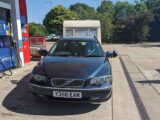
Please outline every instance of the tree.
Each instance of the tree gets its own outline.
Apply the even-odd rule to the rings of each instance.
[[[29,23],[29,32],[30,36],[43,36],[47,34],[47,30],[46,29],[43,25],[39,24],[37,24],[33,22],[34,23]]]
[[[122,2],[118,1],[118,3],[117,1],[114,7],[114,18],[117,19],[120,17],[124,17],[128,16],[133,15],[135,14],[134,5],[130,4],[126,1],[127,2]]]
[[[148,10],[147,6],[143,0],[139,1],[135,1],[135,4],[134,7],[136,15],[138,13],[143,13],[148,11]]]
[[[58,35],[62,35],[63,29],[63,21],[66,20],[73,20],[78,19],[78,15],[74,12],[71,11],[60,5],[58,6],[57,6],[51,9],[51,10],[46,16],[43,22],[44,26],[46,27],[50,34],[53,34],[54,33]]]
[[[105,0],[101,2],[101,4],[97,9],[97,19],[99,19],[101,23],[101,27],[102,41],[106,42],[110,42],[108,41],[111,40],[113,36],[114,27],[113,20],[114,22],[113,15],[114,11],[113,7],[113,3],[109,0]]]
[[[109,40],[111,40],[113,36],[112,37],[114,29],[114,28],[112,16],[110,13],[100,13],[98,14],[97,15],[97,19],[99,19],[101,23],[101,27],[102,41],[105,42],[109,42]]]
[[[70,10],[76,12],[81,20],[90,19],[95,19],[96,13],[96,12],[94,8],[82,3],[77,3],[75,4],[70,6]]]
[[[116,23],[116,30],[114,36],[116,41],[122,42],[122,41],[126,43],[135,43],[145,41],[148,39],[149,31],[149,23],[153,21],[154,19],[153,15],[152,13],[148,11],[149,12],[142,13],[119,19]]]
[[[110,13],[113,12],[113,3],[109,0],[104,0],[100,3],[102,4],[97,8],[97,12],[101,13],[110,12]]]
[[[100,6],[95,10],[94,8],[82,3],[77,3],[73,5],[70,6],[70,9],[66,9],[66,8],[60,5],[53,8],[51,10],[46,16],[43,22],[44,26],[48,29],[49,33],[53,34],[54,33],[60,35],[62,34],[63,25],[63,21],[66,20],[81,19],[79,20],[94,19],[99,20],[101,21],[101,25],[102,41],[105,42],[109,42],[109,41],[114,39],[117,41],[121,41],[130,43],[133,42],[138,42],[147,40],[149,35],[149,23],[153,21],[154,15],[155,13],[156,17],[156,18],[160,18],[160,2],[154,2],[154,0],[138,0],[133,4],[134,3],[124,2],[117,1],[114,5],[111,0],[102,0]],[[157,6],[158,7],[153,7],[153,6]],[[154,14],[151,13],[153,12]]]
[[[150,13],[149,11],[144,1],[145,0],[137,0],[139,1],[135,1],[135,4],[131,4],[127,2],[117,2],[114,7],[115,11],[114,15],[115,17],[115,27],[114,36],[114,40],[121,42],[132,43],[144,41],[148,40],[149,32],[149,23],[153,21],[154,16],[151,11]]]
[[[148,9],[154,13],[156,21],[160,21],[160,0],[142,0],[146,5],[148,8]]]

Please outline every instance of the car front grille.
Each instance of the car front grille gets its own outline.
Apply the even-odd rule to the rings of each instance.
[[[71,87],[76,88],[80,88],[84,87],[85,83],[85,80],[79,79],[63,79],[65,78],[58,79],[60,78],[56,79],[58,78],[53,78],[52,80],[51,78],[51,83],[53,87],[65,87],[65,88],[69,87],[67,88]]]

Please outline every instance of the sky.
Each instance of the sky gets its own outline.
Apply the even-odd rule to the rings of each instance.
[[[26,0],[28,12],[28,19],[29,23],[32,22],[39,23],[43,23],[43,19],[44,19],[46,14],[55,6],[60,5],[62,5],[68,8],[69,8],[69,6],[78,2],[84,3],[87,4],[92,7],[97,8],[99,6],[101,2],[100,1],[102,0]],[[114,4],[117,1],[125,1],[132,2],[135,0],[111,0]]]

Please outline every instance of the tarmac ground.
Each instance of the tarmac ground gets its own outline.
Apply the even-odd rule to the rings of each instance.
[[[108,44],[103,45],[104,51],[111,50],[116,50],[120,56],[109,60],[112,66],[113,82],[112,95],[110,99],[100,104],[84,103],[72,103],[56,102],[49,100],[38,100],[33,97],[29,90],[28,85],[30,74],[33,68],[37,63],[37,61],[33,61],[22,68],[13,70],[13,77],[6,77],[0,81],[0,120],[50,120],[160,120],[160,52],[160,48],[159,43],[153,44],[148,43],[146,44],[126,45],[124,44]],[[47,43],[47,50],[54,44],[50,42],[51,43]]]

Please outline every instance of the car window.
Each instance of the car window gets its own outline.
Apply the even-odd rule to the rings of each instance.
[[[69,40],[63,41],[64,40],[57,42],[50,51],[50,55],[55,56],[72,56],[87,57],[102,57],[103,55],[103,53],[100,46],[98,42],[94,41],[71,41]]]

